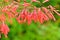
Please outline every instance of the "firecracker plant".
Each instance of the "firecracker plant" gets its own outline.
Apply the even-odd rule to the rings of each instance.
[[[10,21],[9,22],[11,25],[13,21],[10,19],[15,18],[16,20],[19,24],[23,24],[26,23],[30,26],[32,22],[36,23],[39,22],[40,24],[44,24],[43,23],[48,21],[51,20],[56,21],[56,19],[54,15],[55,12],[59,17],[60,15],[58,11],[60,10],[56,10],[56,8],[55,7],[51,5],[45,6],[43,4],[50,1],[51,0],[45,0],[42,2],[41,2],[38,0],[32,0],[29,2],[26,1],[28,0],[23,0],[23,4],[20,4],[20,0],[12,0],[10,4],[9,5],[1,6],[0,9],[0,38],[3,38],[1,36],[3,33],[6,38],[8,37],[8,32],[9,34],[10,30],[7,24],[6,25],[6,21]],[[37,7],[33,5],[32,6],[32,2],[36,2],[41,5],[39,6],[41,7]],[[11,1],[10,0],[5,0],[2,2],[6,3]],[[18,12],[17,11],[19,8],[19,6],[21,10]],[[17,28],[18,28],[18,27],[17,26]]]

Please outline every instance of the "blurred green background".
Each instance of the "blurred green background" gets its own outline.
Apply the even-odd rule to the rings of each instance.
[[[3,34],[2,33],[2,38],[0,38],[0,40],[60,40],[60,16],[59,16],[55,14],[53,15],[55,16],[57,20],[56,21],[50,20],[49,21],[44,23],[45,24],[40,24],[39,22],[35,23],[33,22],[29,25],[26,24],[28,23],[20,24],[18,23],[15,18],[12,19],[13,23],[11,25],[7,20],[6,22],[10,29],[10,32],[8,34],[8,38],[5,38]],[[50,0],[50,1],[45,3],[42,5],[36,2],[34,2],[31,4],[37,7],[45,6],[45,7],[49,5],[51,5],[55,7],[56,7],[56,9],[60,10],[60,0]],[[0,0],[1,3],[2,2],[1,4],[0,2],[0,7],[1,6],[9,5],[10,3],[11,2],[5,3],[2,1],[4,0]],[[21,2],[19,3],[23,4],[23,0],[21,0]],[[30,2],[32,0],[27,0],[25,1]],[[44,0],[38,0],[42,2]],[[16,10],[19,11],[20,11],[20,9]]]

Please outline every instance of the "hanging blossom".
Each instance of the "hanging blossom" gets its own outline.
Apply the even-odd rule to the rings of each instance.
[[[2,11],[2,12],[7,14],[9,18],[15,16],[8,10],[8,6],[7,6],[3,8]]]
[[[60,16],[60,15],[53,6],[49,5],[48,8],[50,8],[51,11],[55,13],[59,16]]]
[[[52,12],[47,9],[48,8],[42,7],[42,9],[50,19],[53,19],[55,21],[56,20],[52,13],[50,13]]]
[[[1,14],[0,17],[0,23],[1,21],[0,26],[0,37],[1,39],[1,34],[5,34],[4,35],[7,39],[8,31],[9,33],[9,29],[7,25],[7,24],[4,23],[6,19],[5,15],[3,14]]]
[[[11,18],[15,18],[18,14],[19,13],[15,10],[17,10],[19,6],[18,5],[14,5],[14,3],[11,3],[10,5],[3,7],[2,12],[4,13],[2,14],[7,14],[8,18],[7,20],[12,24],[12,22]]]
[[[35,22],[39,21],[38,20],[38,18],[36,9],[35,7],[32,13],[32,20]]]
[[[48,21],[49,20],[48,16],[44,14],[42,10],[39,8],[38,11],[38,18],[40,23],[44,23],[44,21]]]
[[[6,16],[3,14],[1,14],[0,17],[0,21],[2,22],[6,20]]]
[[[16,16],[17,14],[18,16],[18,12],[15,10],[17,10],[19,6],[18,5],[14,5],[11,9],[10,11]]]
[[[16,15],[18,15],[18,12],[15,11],[18,9],[18,5],[13,5],[12,3],[11,6],[9,5],[4,7],[2,10],[2,12],[7,14],[9,18],[15,17]],[[13,6],[12,5],[13,5]],[[11,6],[12,6],[12,7]]]
[[[28,13],[27,10],[23,9],[21,13],[20,11],[20,14],[17,18],[17,20],[20,20],[17,22],[21,23],[19,22],[25,22],[26,21],[26,17]]]
[[[21,14],[16,18],[19,23],[25,22],[24,21],[25,17],[24,12],[26,10],[21,10],[23,11],[19,13]]]
[[[31,24],[32,20],[32,14],[31,16],[30,11],[29,13],[27,9],[26,9],[24,14],[25,16],[25,20],[23,21],[28,23],[29,26]]]
[[[4,21],[0,26],[0,33],[1,31],[0,36],[1,38],[1,34],[5,34],[4,35],[7,39],[8,31],[9,33],[9,29],[7,25],[6,23],[5,25]]]

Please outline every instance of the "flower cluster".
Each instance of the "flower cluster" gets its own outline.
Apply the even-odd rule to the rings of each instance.
[[[11,5],[7,6],[2,9],[2,13],[3,12],[7,14],[9,18],[11,18],[15,17],[19,23],[28,22],[26,23],[31,24],[32,20],[35,22],[39,22],[38,21],[41,23],[45,23],[43,22],[50,20],[48,19],[53,19],[55,21],[56,20],[52,12],[54,12],[59,15],[60,15],[55,9],[53,9],[55,8],[50,5],[49,5],[47,9],[46,7],[36,8],[35,6],[32,12],[28,12],[30,11],[26,8],[25,8],[20,12],[19,13],[17,12],[16,11],[18,7],[18,5],[13,5],[11,8],[12,3]],[[25,7],[28,6],[25,2],[24,5]],[[17,17],[17,15],[18,15],[18,16]]]
[[[5,6],[2,10],[2,12],[7,14],[9,18],[16,18],[19,23],[23,23],[28,22],[26,23],[31,24],[32,21],[36,22],[40,22],[41,24],[44,23],[44,22],[49,20],[50,19],[54,20],[55,21],[56,20],[53,14],[53,12],[60,16],[60,15],[55,9],[55,8],[50,5],[48,7],[44,7],[38,8],[34,6],[33,10],[30,12],[29,13],[29,9],[25,7],[30,6],[30,4],[26,2],[24,2],[23,6],[26,8],[22,8],[24,9],[20,12],[15,11],[17,10],[19,6],[18,5],[14,5],[14,3],[10,4],[11,5]],[[37,0],[33,0],[31,1],[35,1]],[[44,0],[47,1],[49,0]],[[17,17],[17,15],[18,15],[18,16]]]
[[[0,38],[2,33],[5,35],[6,38],[9,31],[9,29],[7,25],[7,24],[5,24],[6,18],[12,19],[11,18],[16,18],[17,21],[20,23],[26,23],[27,21],[28,25],[30,25],[33,20],[36,23],[36,22],[40,22],[42,25],[44,22],[47,21],[51,19],[52,20],[56,21],[55,17],[54,18],[53,12],[56,13],[57,15],[60,16],[60,15],[53,6],[50,5],[48,7],[44,7],[43,6],[41,8],[38,8],[34,6],[32,11],[31,11],[27,7],[32,5],[26,2],[24,2],[24,4],[22,6],[24,6],[23,10],[20,11],[20,12],[17,12],[17,10],[19,6],[18,3],[15,3],[15,1],[14,2],[7,6],[6,6],[2,8],[2,14],[0,14],[0,22],[2,23],[0,24]],[[32,2],[38,2],[37,0],[32,0]],[[43,3],[48,2],[49,0],[46,0]],[[7,14],[5,15],[5,14]],[[8,15],[6,16],[6,15]]]
[[[31,24],[32,20],[35,22],[38,22],[38,21],[42,24],[42,23],[44,23],[45,21],[48,21],[49,19],[52,19],[53,20],[56,21],[56,20],[53,14],[52,11],[54,11],[56,14],[60,15],[55,9],[54,10],[51,10],[51,8],[49,9],[45,7],[42,7],[42,8],[34,8],[34,10],[31,13],[27,11],[27,9],[23,9],[22,12],[20,12],[19,16],[17,17],[17,20],[20,24],[21,22],[28,22],[28,24]],[[51,10],[51,11],[50,11]],[[54,10],[55,10],[55,11]],[[56,12],[55,11],[56,11]]]

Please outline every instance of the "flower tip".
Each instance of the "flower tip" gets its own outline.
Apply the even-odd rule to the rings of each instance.
[[[9,38],[7,37],[9,36],[5,35],[4,34],[5,38]]]
[[[42,3],[48,2],[50,0],[44,0]]]

